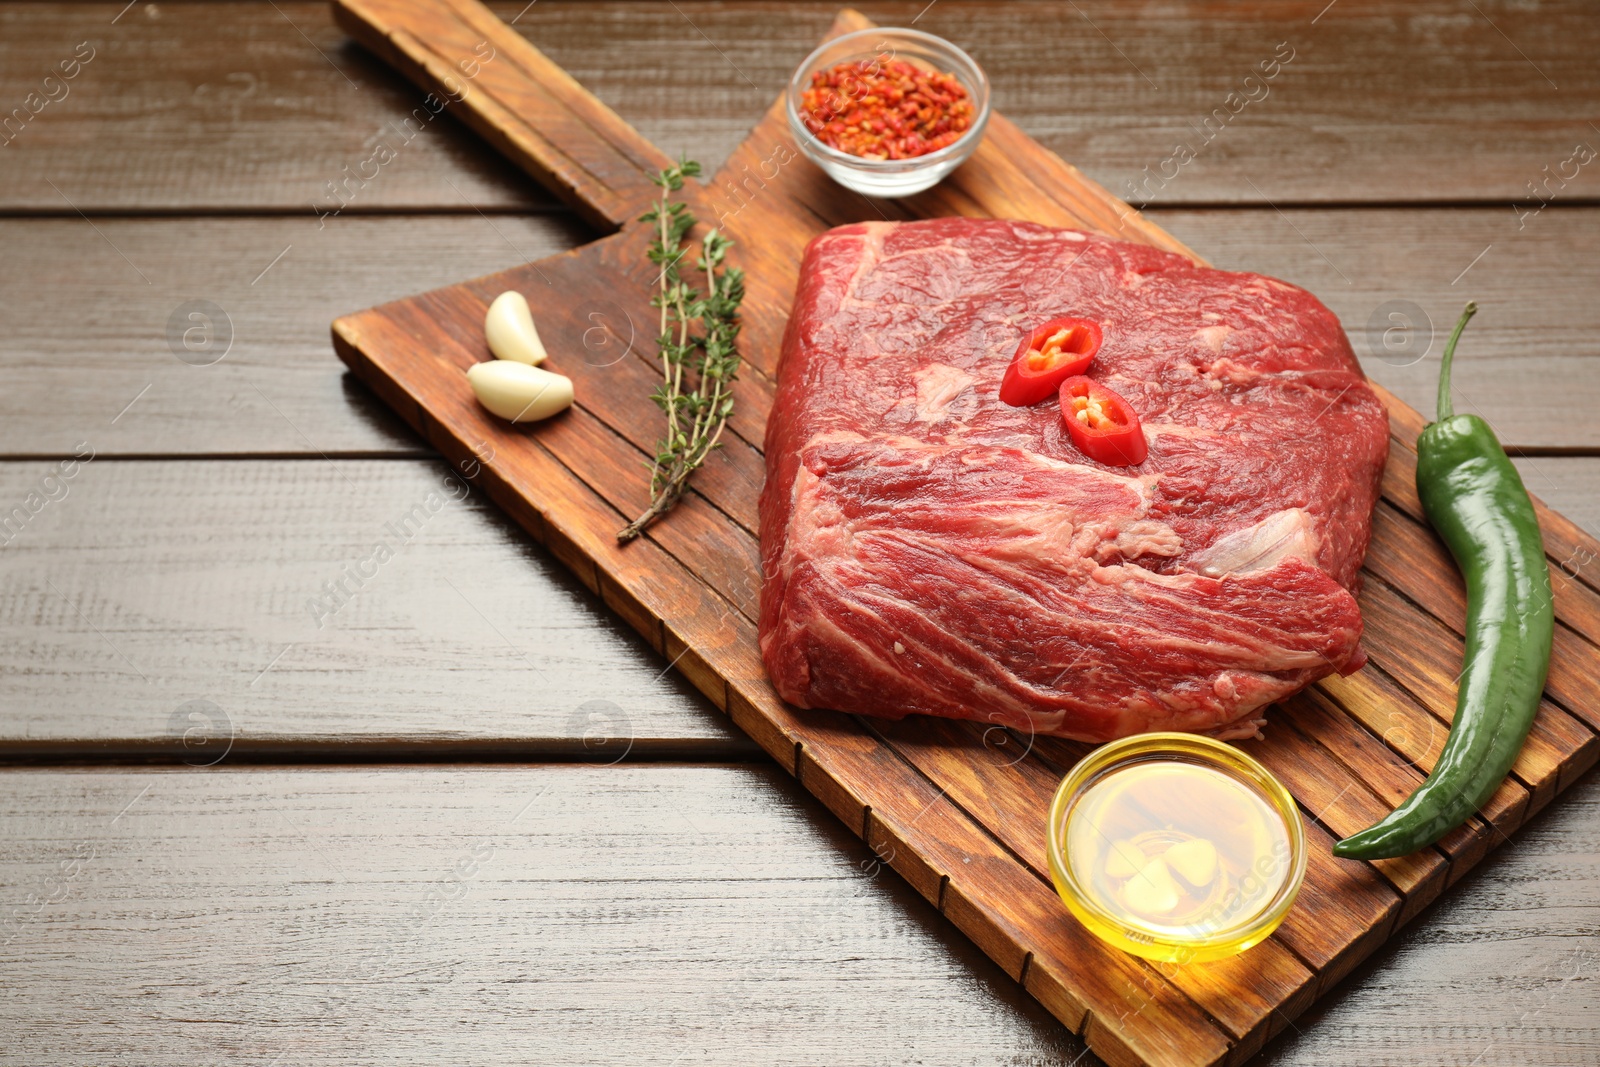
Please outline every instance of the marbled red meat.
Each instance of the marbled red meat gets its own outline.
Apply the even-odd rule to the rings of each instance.
[[[759,644],[776,690],[793,704],[894,718],[919,713],[1002,723],[1037,733],[1100,741],[1160,728],[1238,737],[1256,733],[1265,706],[1332,672],[1359,666],[1361,621],[1354,594],[1387,449],[1388,421],[1333,314],[1305,290],[1259,275],[1197,268],[1185,258],[1148,247],[1019,221],[947,219],[845,226],[816,238],[804,258],[767,434],[767,477],[760,508],[764,576]],[[998,401],[999,383],[1020,338],[1036,324],[1066,314],[1101,322],[1105,341],[1089,374],[1125,397],[1141,417],[1150,453],[1139,467],[1104,467],[1073,448],[1055,402],[1019,409]]]

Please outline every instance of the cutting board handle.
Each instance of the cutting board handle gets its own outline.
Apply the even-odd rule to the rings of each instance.
[[[446,108],[598,228],[613,232],[644,211],[654,189],[649,179],[671,160],[512,28],[475,0],[332,0],[335,22],[352,37],[433,95],[424,106]]]

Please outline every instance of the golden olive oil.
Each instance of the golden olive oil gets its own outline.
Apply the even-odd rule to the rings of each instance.
[[[1294,871],[1289,830],[1282,816],[1256,789],[1228,773],[1190,761],[1152,759],[1127,763],[1091,782],[1073,805],[1066,831],[1066,861],[1083,895],[1112,920],[1113,937],[1164,943],[1174,948],[1162,957],[1179,960],[1209,958],[1242,950],[1266,936],[1250,924],[1274,903]],[[1183,952],[1186,942],[1206,943],[1204,954]],[[1092,927],[1109,925],[1096,917],[1079,915]],[[1226,932],[1238,929],[1241,939],[1227,943]]]

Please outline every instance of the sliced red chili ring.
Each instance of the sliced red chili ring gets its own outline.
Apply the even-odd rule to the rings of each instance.
[[[1146,460],[1148,449],[1138,416],[1124,398],[1105,386],[1086,377],[1070,377],[1061,384],[1059,394],[1063,416],[1073,443],[1089,458],[1108,465],[1125,466],[1136,465]]]
[[[1057,393],[1061,382],[1068,377],[1082,374],[1089,366],[1102,344],[1102,330],[1098,322],[1076,317],[1060,317],[1044,323],[1022,340],[1003,378],[999,394],[1001,401],[1013,406],[1031,406]]]

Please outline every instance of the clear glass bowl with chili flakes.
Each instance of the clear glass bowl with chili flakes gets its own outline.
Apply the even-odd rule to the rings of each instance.
[[[932,187],[968,158],[980,142],[990,112],[988,79],[967,53],[942,38],[909,28],[874,28],[847,34],[821,45],[799,65],[788,87],[785,103],[789,125],[803,153],[843,186],[874,197],[902,197]]]

